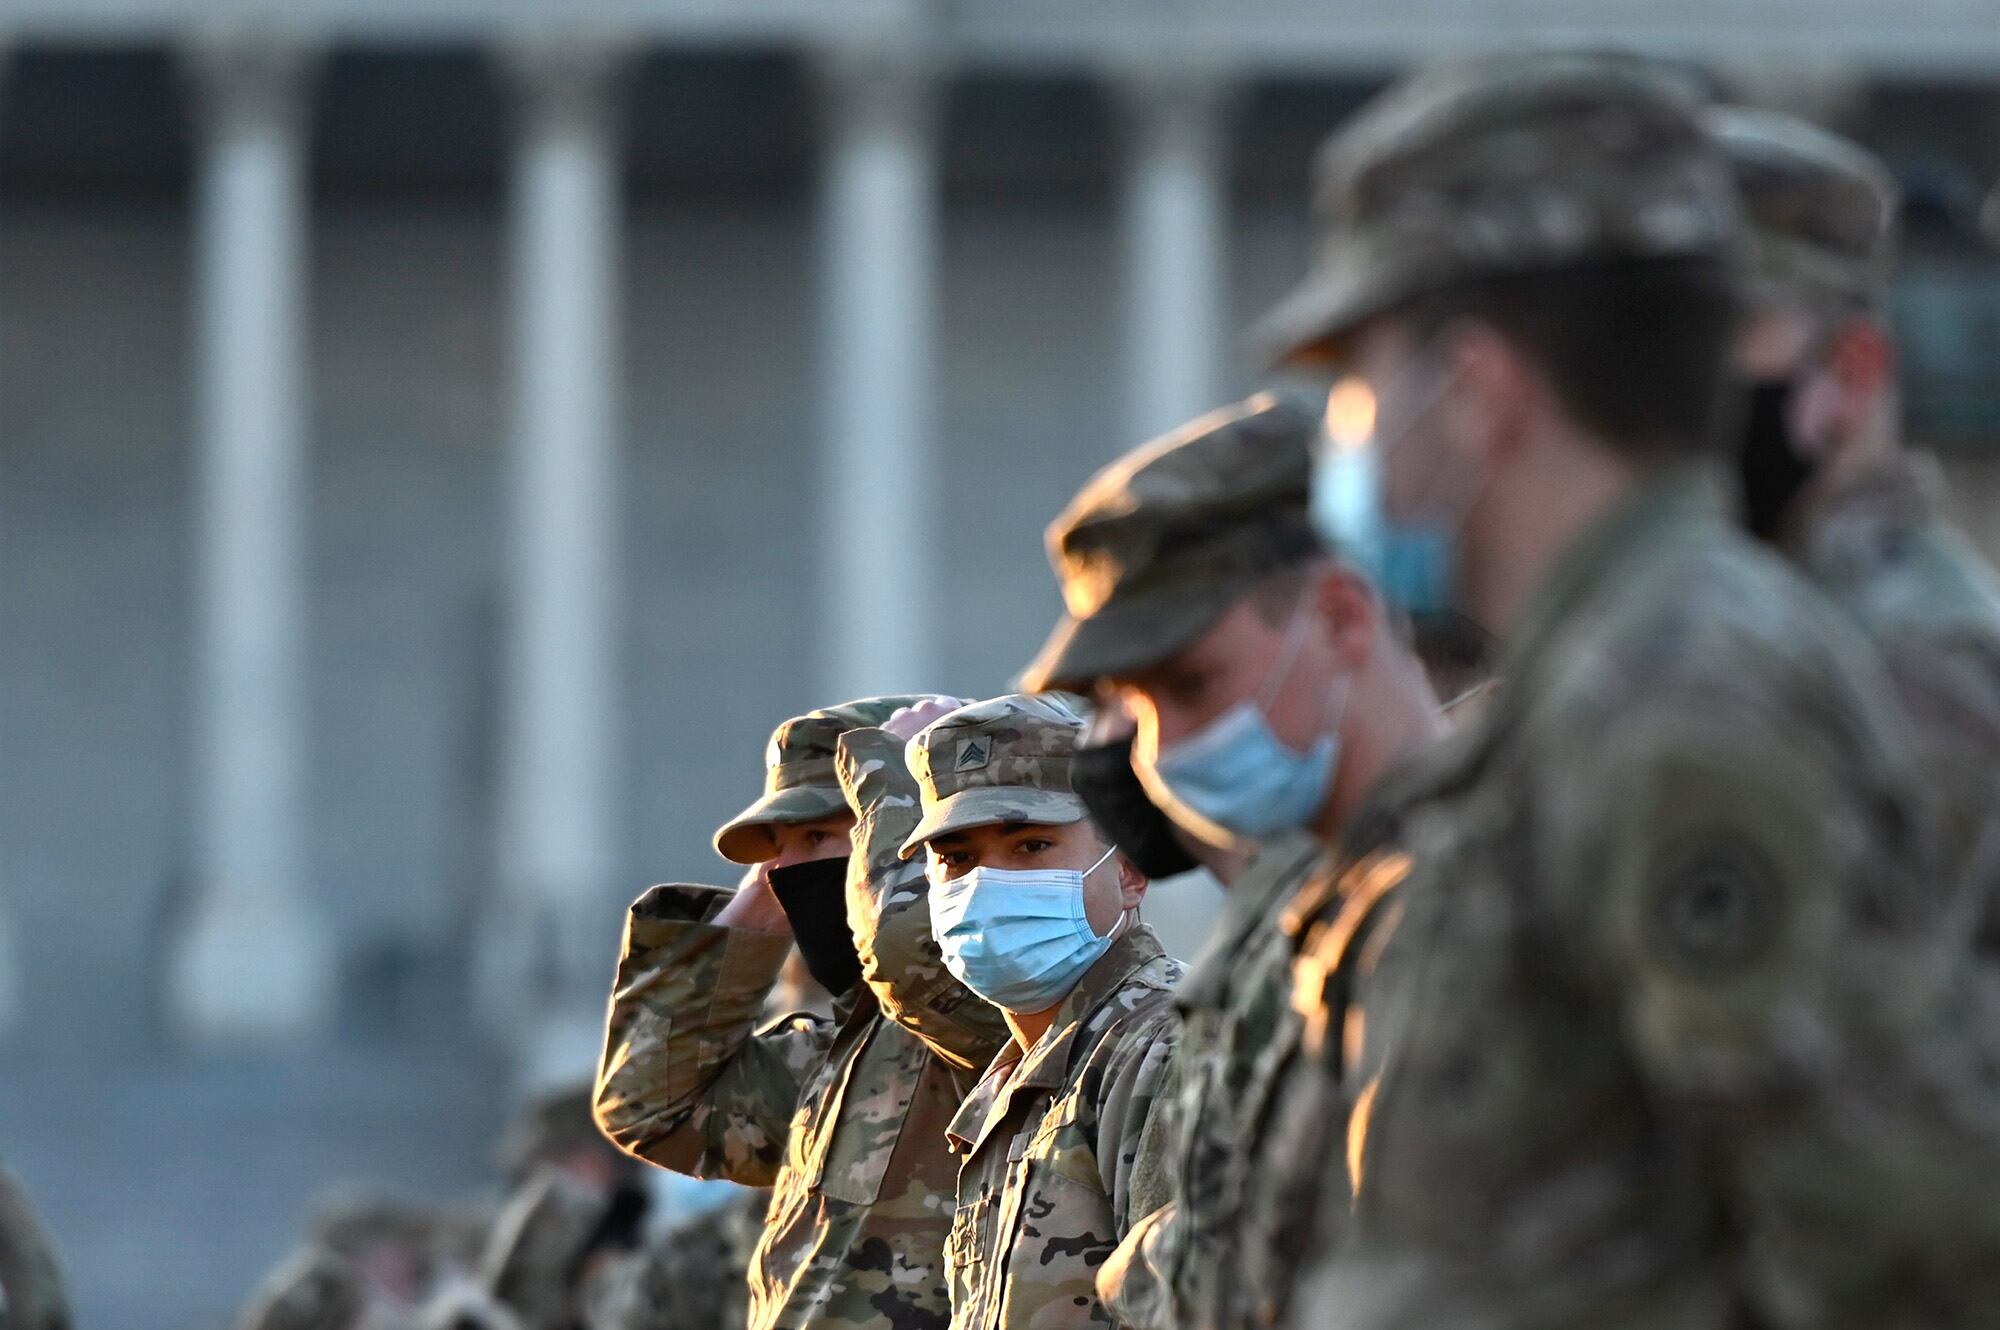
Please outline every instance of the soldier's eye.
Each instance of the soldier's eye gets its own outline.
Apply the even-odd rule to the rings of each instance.
[[[1018,844],[1018,848],[1022,853],[1038,854],[1054,848],[1054,842],[1045,838],[1030,838]]]

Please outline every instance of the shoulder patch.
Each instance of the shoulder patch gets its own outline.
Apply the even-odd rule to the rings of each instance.
[[[988,736],[972,736],[959,741],[953,769],[956,774],[982,769],[989,765],[992,753],[992,742]]]
[[[1646,908],[1646,948],[1658,961],[1679,972],[1705,978],[1724,978],[1756,961],[1774,946],[1781,930],[1783,892],[1777,867],[1763,849],[1740,837],[1726,836],[1698,843],[1674,861],[1658,881]]]

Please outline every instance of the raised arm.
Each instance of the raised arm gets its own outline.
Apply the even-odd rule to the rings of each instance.
[[[830,1022],[795,1016],[759,1032],[756,1023],[791,946],[790,933],[719,922],[733,894],[712,886],[668,885],[651,888],[631,906],[610,1009],[594,1105],[600,1127],[621,1149],[662,1167],[699,1177],[719,1177],[750,1186],[770,1186],[778,1172],[801,1087],[834,1038]],[[747,913],[739,897],[735,917]]]
[[[923,859],[901,860],[896,851],[920,821],[918,787],[903,763],[904,740],[888,729],[849,730],[839,741],[836,771],[856,819],[847,885],[848,920],[856,938],[864,978],[886,1016],[908,1029],[948,1063],[964,1069],[982,1069],[1009,1037],[1002,1014],[965,988],[947,971],[932,929]]]

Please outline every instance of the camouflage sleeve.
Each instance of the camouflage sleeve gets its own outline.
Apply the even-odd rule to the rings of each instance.
[[[1095,1093],[1096,1112],[1096,1157],[1121,1241],[1135,1220],[1145,1215],[1154,1190],[1144,1184],[1156,1174],[1141,1168],[1142,1145],[1169,1133],[1148,1131],[1153,1116],[1172,1104],[1172,1058],[1181,1022],[1170,992],[1162,991],[1124,1018],[1114,1033],[1114,1045]]]
[[[839,739],[836,770],[856,820],[847,894],[849,924],[854,931],[864,978],[885,1015],[909,1030],[948,1063],[963,1070],[983,1069],[1009,1037],[1003,1015],[970,992],[948,972],[932,930],[926,878],[921,858],[902,860],[897,850],[920,821],[918,786],[904,764],[902,741],[881,728],[850,731]]]
[[[1171,1330],[1174,1320],[1170,1272],[1175,1261],[1170,1254],[1178,1243],[1178,1207],[1170,1204],[1146,1214],[1133,1225],[1099,1271],[1097,1278],[1098,1298],[1118,1324],[1144,1330]]]
[[[833,1026],[822,1019],[797,1015],[758,1032],[755,1024],[791,945],[787,936],[717,926],[707,921],[730,896],[720,888],[670,885],[651,888],[631,908],[608,1017],[606,1043],[596,1088],[595,1111],[601,1128],[621,1149],[662,1167],[699,1177],[720,1177],[749,1186],[769,1186],[780,1168],[790,1125],[805,1079],[832,1042]]]
[[[1816,497],[1798,534],[1799,561],[1820,588],[1864,627],[1880,653],[1911,729],[1949,869],[1966,888],[1964,928],[1999,937],[2000,897],[1990,886],[2000,875],[2000,738],[2000,578],[1972,544],[1941,517],[1936,476],[1919,459],[1897,455]]]
[[[1548,870],[1592,985],[1620,1014],[1633,1060],[1661,1109],[1716,1159],[1738,1224],[1801,1296],[1824,1302],[1964,1240],[1991,1254],[2000,1233],[1992,1126],[1968,1095],[1976,1058],[1959,1059],[1947,976],[1935,950],[1927,858],[1900,790],[1900,765],[1891,749],[1872,750],[1860,726],[1845,732],[1827,698],[1760,699],[1719,688],[1665,687],[1641,712],[1571,748],[1558,776],[1569,789],[1537,792],[1555,827]]]

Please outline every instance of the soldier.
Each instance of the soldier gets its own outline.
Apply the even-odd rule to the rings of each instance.
[[[1098,473],[1050,528],[1049,547],[1070,611],[1024,679],[1033,687],[1094,688],[1123,698],[1141,719],[1136,755],[1144,780],[1181,819],[1239,847],[1263,844],[1229,895],[1217,933],[1176,994],[1183,1024],[1174,1062],[1176,1091],[1138,1165],[1147,1215],[1099,1277],[1100,1294],[1121,1320],[1141,1325],[1230,1326],[1247,1316],[1239,1237],[1248,1152],[1300,1024],[1290,1005],[1293,943],[1283,930],[1309,880],[1325,891],[1334,872],[1313,873],[1327,851],[1340,866],[1374,848],[1365,825],[1343,844],[1340,832],[1392,765],[1439,733],[1439,710],[1421,664],[1395,631],[1366,577],[1323,553],[1307,512],[1312,449],[1320,416],[1274,397],[1259,397],[1191,424]]]
[[[263,1281],[237,1322],[245,1330],[348,1330],[355,1326],[402,1326],[444,1286],[469,1280],[477,1262],[485,1224],[483,1216],[377,1194],[340,1195],[323,1205],[310,1223],[306,1241]]]
[[[1867,649],[1805,586],[1726,525],[1716,454],[1734,321],[1732,182],[1697,109],[1634,61],[1548,55],[1445,66],[1397,86],[1334,138],[1320,161],[1315,271],[1264,327],[1287,357],[1346,368],[1344,421],[1316,465],[1315,502],[1329,536],[1374,551],[1389,586],[1465,608],[1503,642],[1502,687],[1484,713],[1436,752],[1393,811],[1403,871],[1343,887],[1307,938],[1298,996],[1314,1014],[1262,1176],[1280,1181],[1328,1158],[1310,1214],[1277,1214],[1296,1194],[1271,1181],[1265,1224],[1318,1223],[1291,1319],[1315,1327],[1683,1327],[1924,1324],[1951,1289],[1902,1282],[1937,1250],[1989,1242],[1996,1228],[1982,1104],[1929,1077],[1948,1055],[1932,870],[1916,828],[1908,759]],[[1382,525],[1354,499],[1378,466]]]
[[[1085,719],[1059,700],[1016,695],[967,706],[929,725],[909,743],[907,764],[921,786],[922,819],[900,847],[903,857],[923,854],[928,864],[930,913],[946,962],[967,987],[1004,1012],[1014,1040],[995,1057],[950,1124],[950,1148],[962,1157],[948,1258],[954,1326],[998,1330],[1112,1324],[1095,1295],[1095,1273],[1129,1226],[1132,1164],[1173,1042],[1172,988],[1183,972],[1138,917],[1148,881],[1093,824],[1069,782],[1069,763],[1086,736]]]
[[[1899,447],[1893,347],[1885,307],[1894,252],[1895,184],[1883,165],[1853,144],[1786,115],[1720,107],[1710,121],[1730,160],[1752,234],[1749,318],[1740,350],[1740,367],[1752,381],[1751,408],[1739,451],[1747,523],[1756,534],[1777,544],[1817,585],[1857,619],[1880,652],[1914,731],[1927,802],[1937,811],[1947,869],[1960,887],[1958,929],[1990,956],[2000,941],[2000,617],[2000,583],[1985,560],[1939,516],[1935,470]]]
[[[748,1313],[746,1272],[759,1235],[768,1197],[747,1191],[729,1201],[656,1235],[635,1259],[622,1263],[593,1289],[586,1323],[590,1330],[721,1330],[746,1324]]]
[[[682,884],[652,888],[632,906],[611,1007],[597,1098],[598,1122],[623,1149],[674,1171],[774,1188],[763,1234],[751,1261],[749,1326],[754,1330],[839,1326],[843,1330],[939,1330],[950,1318],[943,1254],[956,1172],[943,1132],[977,1072],[1006,1038],[999,1015],[960,986],[944,969],[920,893],[873,899],[868,849],[881,834],[848,806],[837,770],[843,743],[891,722],[908,736],[936,710],[914,696],[856,702],[798,717],[779,727],[769,747],[766,793],[716,834],[717,851],[751,867],[738,893]],[[759,1031],[755,1019],[795,940],[818,982],[838,996],[833,1021],[801,1014]]]

